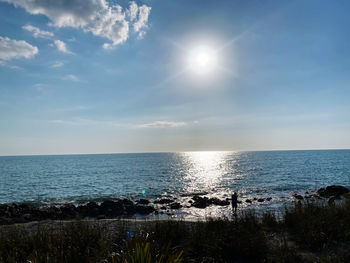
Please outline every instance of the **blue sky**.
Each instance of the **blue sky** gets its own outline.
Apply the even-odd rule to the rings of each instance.
[[[350,67],[349,34],[350,18],[347,11],[350,7],[349,1],[181,1],[147,0],[141,1],[69,0],[0,0],[0,155],[171,151],[305,149],[350,148],[350,80],[348,71]],[[188,67],[193,61],[192,54],[203,47],[211,50],[210,59],[215,59],[215,67],[197,72]]]

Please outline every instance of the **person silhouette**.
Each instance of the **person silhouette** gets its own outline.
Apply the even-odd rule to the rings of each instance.
[[[231,197],[232,201],[232,209],[234,213],[237,213],[237,209],[238,197],[236,192],[234,192]]]

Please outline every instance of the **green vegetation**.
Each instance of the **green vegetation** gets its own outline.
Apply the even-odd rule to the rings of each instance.
[[[277,219],[274,214],[266,213],[262,216],[251,213],[246,213],[234,219],[211,219],[205,222],[167,221],[152,221],[139,223],[120,221],[116,224],[111,224],[111,221],[88,221],[44,223],[29,225],[0,226],[0,262],[51,262],[110,262],[137,263],[156,262],[160,263],[183,262],[273,262],[277,263],[299,262],[314,262],[325,263],[350,262],[350,202],[345,201],[340,205],[334,205],[310,203],[301,204],[297,202],[292,208],[286,209],[281,219]]]

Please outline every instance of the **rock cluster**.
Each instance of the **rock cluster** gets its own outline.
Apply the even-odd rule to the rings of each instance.
[[[212,205],[225,206],[230,204],[231,203],[227,200],[221,200],[217,198],[211,198],[198,196],[194,196],[193,198],[194,202],[190,205],[197,208],[205,208],[208,206]]]
[[[177,198],[162,198],[154,200],[141,199],[134,201],[127,199],[106,200],[101,203],[93,202],[93,201],[83,205],[76,206],[72,204],[66,204],[58,206],[51,206],[41,207],[24,203],[18,204],[14,203],[8,204],[0,204],[0,224],[22,223],[31,221],[48,220],[67,220],[79,218],[91,218],[102,219],[107,218],[130,217],[137,215],[145,215],[162,213],[171,214],[171,211],[183,208],[183,204],[177,201]],[[332,185],[325,188],[318,189],[317,191],[305,192],[305,196],[298,194],[294,194],[294,198],[300,201],[307,199],[323,199],[327,198],[329,204],[333,204],[334,200],[341,199],[342,196],[350,192],[348,188],[341,186]],[[222,206],[226,206],[230,205],[230,198],[220,199],[215,197],[211,198],[204,196],[194,195],[185,206],[187,208],[193,207],[203,209],[211,205]],[[244,201],[248,204],[255,202],[261,203],[267,201],[271,201],[272,197],[262,198],[255,197]]]
[[[150,214],[156,211],[153,206],[147,205],[145,201],[141,201],[134,203],[133,201],[126,199],[121,199],[119,200],[107,200],[99,204],[95,202],[90,202],[84,205],[76,206],[72,204],[65,204],[61,206],[54,206],[42,207],[26,204],[18,204],[14,203],[10,204],[4,204],[0,205],[0,224],[13,223],[18,223],[51,219],[52,220],[66,220],[80,218],[114,218],[124,216],[129,217],[136,214],[145,215]]]
[[[316,192],[322,197],[329,198],[334,196],[335,197],[339,197],[345,194],[349,193],[350,190],[347,188],[343,186],[333,185],[329,186],[325,187],[327,188],[321,188]]]

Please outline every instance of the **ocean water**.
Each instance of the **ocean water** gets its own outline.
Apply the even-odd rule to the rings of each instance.
[[[193,194],[204,194],[208,196],[215,196],[223,199],[229,197],[233,191],[238,192],[240,200],[271,197],[270,202],[248,204],[244,202],[240,205],[240,209],[274,209],[294,199],[291,194],[317,189],[324,186],[335,184],[350,186],[350,150],[318,150],[316,151],[267,151],[245,152],[198,152],[164,153],[112,154],[80,155],[23,156],[0,157],[0,203],[28,201],[47,203],[76,202],[81,203],[91,200],[99,200],[122,197],[155,199],[164,196],[176,197],[179,201],[186,203]],[[211,207],[206,209],[185,208],[177,212],[177,215],[200,217],[227,214],[228,207]]]

